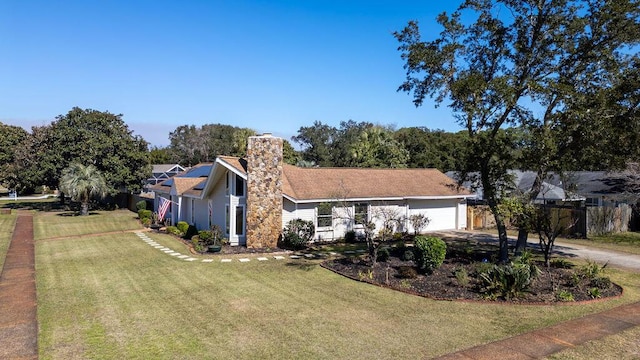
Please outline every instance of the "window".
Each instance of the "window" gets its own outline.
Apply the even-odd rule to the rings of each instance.
[[[235,216],[235,235],[244,235],[244,207],[242,206],[238,206],[236,207]]]
[[[235,195],[239,197],[245,196],[244,195],[244,179],[238,175],[236,175],[235,188]]]
[[[320,228],[321,227],[332,227],[333,219],[333,207],[329,204],[320,204],[317,208],[317,221],[316,227]]]
[[[225,208],[225,232],[227,236],[230,234],[230,210],[229,205],[226,205]]]
[[[354,204],[354,212],[355,224],[363,224],[367,222],[368,222],[368,205],[369,204],[365,203]]]
[[[230,186],[229,179],[229,175],[227,171],[225,174],[226,185],[225,190],[226,188],[225,193],[227,195],[229,195],[230,191],[229,190],[229,184]]]
[[[599,198],[595,197],[597,198],[590,197],[592,198],[586,198],[585,205],[588,206],[598,206],[599,204]]]

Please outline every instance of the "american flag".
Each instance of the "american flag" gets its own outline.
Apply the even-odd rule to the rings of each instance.
[[[164,219],[166,213],[169,208],[171,201],[163,197],[159,197],[159,202],[158,211],[159,219]]]

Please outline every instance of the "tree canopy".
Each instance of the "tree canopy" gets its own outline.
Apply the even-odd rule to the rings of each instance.
[[[11,165],[10,175],[21,189],[30,190],[39,185],[45,185],[53,188],[58,186],[62,170],[66,168],[73,162],[93,165],[104,175],[111,193],[125,190],[135,192],[141,189],[143,179],[147,178],[149,171],[147,142],[138,136],[134,136],[123,121],[122,116],[95,110],[75,107],[66,114],[57,116],[51,124],[32,128],[32,132],[16,152],[14,161]]]
[[[170,144],[168,148],[169,153],[173,162],[187,166],[191,166],[201,162],[207,162],[214,161],[216,157],[220,155],[235,156],[243,157],[246,151],[247,138],[257,134],[253,129],[236,127],[231,125],[215,124],[206,124],[199,127],[192,125],[182,125],[177,127],[174,131],[169,134]]]
[[[632,122],[637,129],[637,102],[628,101],[629,95],[615,90],[627,82],[624,77],[637,78],[638,56],[633,47],[638,45],[640,3],[636,0],[570,1],[565,0],[467,0],[453,14],[442,13],[437,19],[443,30],[434,40],[423,41],[417,21],[410,21],[404,29],[394,33],[405,64],[406,80],[398,89],[412,94],[414,105],[421,106],[427,97],[433,97],[437,104],[447,103],[459,124],[466,129],[468,137],[462,171],[464,175],[471,166],[478,167],[485,197],[495,216],[500,238],[500,254],[503,261],[508,257],[507,240],[504,220],[497,210],[500,200],[499,184],[504,183],[508,169],[518,163],[525,163],[538,173],[538,186],[549,170],[561,171],[572,166],[567,159],[579,152],[586,155],[591,152],[613,166],[621,153],[603,150],[602,145],[614,142],[614,138],[597,138],[626,132],[622,122]],[[519,127],[526,135],[526,141],[520,160],[504,148],[520,141],[512,134],[501,132],[506,127]]]

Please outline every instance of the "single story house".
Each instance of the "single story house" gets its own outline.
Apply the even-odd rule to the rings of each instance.
[[[395,230],[413,232],[409,219],[411,215],[422,214],[430,219],[425,231],[461,229],[466,228],[466,199],[473,196],[468,190],[459,187],[443,173],[435,169],[312,168],[295,167],[284,163],[282,153],[283,139],[268,134],[249,137],[246,158],[220,156],[212,163],[200,164],[150,188],[156,193],[155,209],[163,198],[172,202],[166,217],[173,224],[183,220],[203,230],[215,225],[224,230],[232,245],[245,245],[249,247],[275,247],[282,229],[294,218],[312,221],[316,227],[315,240],[341,239],[348,230],[362,232],[364,220],[376,223],[376,231],[382,230],[385,219],[392,217],[398,220]]]

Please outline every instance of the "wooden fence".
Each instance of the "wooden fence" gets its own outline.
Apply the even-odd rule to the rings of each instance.
[[[619,204],[615,206],[589,207],[575,207],[564,205],[544,205],[550,208],[551,220],[557,227],[562,229],[561,234],[565,236],[579,237],[592,236],[609,233],[624,232],[629,231],[629,225],[632,220],[632,207],[626,204]],[[495,228],[495,220],[488,206],[484,205],[469,205],[467,208],[467,222],[469,230],[480,229],[488,229]],[[507,221],[507,227],[511,227],[511,224]]]

